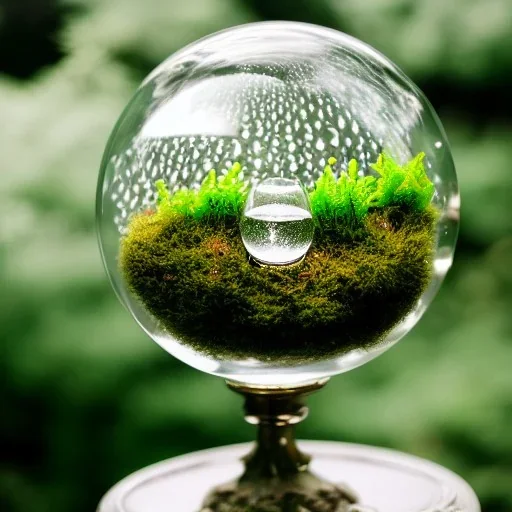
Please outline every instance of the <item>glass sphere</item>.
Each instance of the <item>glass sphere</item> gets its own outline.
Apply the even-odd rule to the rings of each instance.
[[[117,294],[146,333],[171,354],[197,369],[250,385],[291,386],[347,371],[373,359],[395,343],[414,326],[433,298],[451,263],[457,234],[459,198],[453,161],[441,123],[421,91],[388,59],[364,43],[339,32],[303,23],[267,22],[239,26],[202,39],[169,57],[144,80],[118,121],[107,144],[99,176],[97,210],[100,245],[106,268]]]

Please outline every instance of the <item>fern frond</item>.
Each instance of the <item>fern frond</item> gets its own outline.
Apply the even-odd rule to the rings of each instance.
[[[310,201],[312,212],[319,217],[328,218],[335,216],[335,204],[337,192],[337,186],[335,177],[332,168],[335,162],[335,159],[331,158],[325,167],[323,173],[317,181],[315,185],[315,189],[310,193]]]

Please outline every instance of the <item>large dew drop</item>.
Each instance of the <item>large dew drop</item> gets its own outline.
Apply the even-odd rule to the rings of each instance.
[[[249,254],[258,262],[270,265],[284,265],[294,263],[304,257],[312,243],[314,231],[314,225],[306,193],[297,180],[278,178],[269,178],[254,187],[249,195],[240,226],[242,239]]]

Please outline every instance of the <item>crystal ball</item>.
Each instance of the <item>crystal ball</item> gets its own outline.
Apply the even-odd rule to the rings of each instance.
[[[201,39],[169,57],[144,80],[121,115],[107,143],[99,177],[97,200],[98,230],[102,257],[116,293],[145,332],[168,352],[194,368],[252,386],[294,386],[350,370],[382,354],[410,330],[429,306],[452,262],[458,226],[459,199],[455,170],[445,133],[433,108],[415,84],[387,58],[361,41],[331,29],[293,22],[262,22],[235,27]]]

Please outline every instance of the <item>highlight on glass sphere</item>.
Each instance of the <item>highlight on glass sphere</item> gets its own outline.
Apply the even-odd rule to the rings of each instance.
[[[451,263],[457,232],[459,199],[453,162],[441,123],[423,94],[393,63],[366,44],[337,31],[300,23],[266,22],[235,27],[200,40],[168,58],[145,79],[119,119],[105,150],[98,188],[98,229],[104,262],[115,290],[143,329],[167,351],[198,369],[247,384],[276,386],[298,384],[349,370],[381,354],[412,328],[432,300]]]

